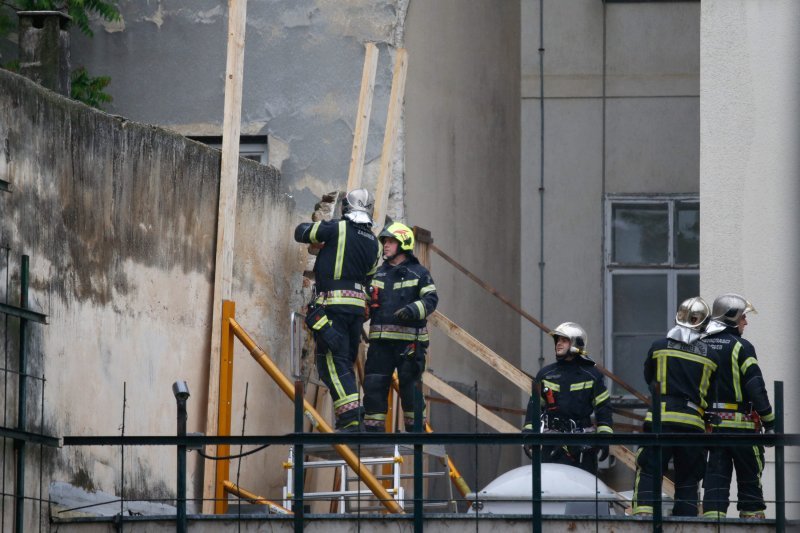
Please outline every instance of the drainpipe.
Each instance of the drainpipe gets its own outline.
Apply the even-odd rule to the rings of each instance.
[[[186,445],[177,445],[177,518],[176,531],[179,533],[186,533],[187,529],[186,500],[186,459],[187,449]],[[177,405],[177,437],[186,437],[187,417],[186,403],[190,395],[188,386],[186,381],[175,381],[172,386],[173,393],[176,399]]]
[[[70,41],[68,29],[70,17],[58,11],[21,11],[17,13],[19,18],[19,57],[21,74],[39,84],[64,96],[70,96],[71,89],[70,68]]]
[[[27,417],[26,409],[27,399],[27,359],[26,336],[27,319],[20,317],[19,332],[19,365],[18,388],[18,412],[17,427],[21,432],[26,430],[25,422]],[[24,440],[15,440],[16,453],[15,514],[15,532],[23,533],[24,529],[25,476],[25,452],[26,444]],[[29,256],[23,254],[21,265],[21,297],[20,306],[23,310],[28,308],[29,262]]]
[[[540,38],[538,51],[539,55],[540,93],[540,181],[539,188],[540,210],[540,251],[539,272],[540,293],[539,312],[540,319],[544,320],[544,271],[545,267],[544,248],[544,160],[545,153],[544,150],[544,126],[545,122],[544,111],[544,47],[543,30],[544,26],[543,21],[543,0],[539,1],[539,22]],[[544,332],[539,330],[539,369],[543,368],[545,362],[544,351]]]

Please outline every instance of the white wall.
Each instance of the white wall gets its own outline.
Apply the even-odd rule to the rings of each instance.
[[[701,180],[701,292],[707,299],[728,291],[739,292],[752,301],[759,312],[751,317],[745,336],[755,345],[770,393],[775,380],[784,380],[786,432],[800,432],[800,375],[796,350],[791,340],[800,312],[798,262],[800,255],[798,235],[798,172],[800,165],[798,154],[798,113],[800,109],[800,12],[796,0],[704,0],[702,4],[701,71],[701,131],[700,158]],[[787,450],[787,499],[800,500],[798,449]],[[769,464],[763,483],[766,498],[774,498],[772,468]],[[790,516],[800,517],[800,505],[786,505]],[[773,452],[768,450],[768,462],[774,460]]]

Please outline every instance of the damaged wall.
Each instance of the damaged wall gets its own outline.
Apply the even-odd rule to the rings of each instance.
[[[168,435],[176,432],[175,404],[170,384],[184,378],[190,386],[188,431],[204,431],[220,158],[220,152],[170,132],[101,113],[51,93],[21,77],[0,70],[0,173],[11,185],[11,193],[0,193],[0,245],[11,248],[13,285],[10,298],[18,298],[19,255],[30,255],[31,307],[49,315],[49,326],[30,327],[31,375],[46,376],[43,427],[29,428],[50,435],[119,435],[124,420],[125,435]],[[278,171],[244,160],[240,161],[232,294],[239,310],[238,320],[287,373],[291,368],[288,351],[289,309],[298,308],[304,250],[292,243],[292,202],[280,189]],[[46,455],[45,480],[60,480],[133,498],[162,498],[174,495],[176,466],[174,449],[147,447],[125,448],[125,481],[121,488],[119,448],[64,448]],[[234,365],[233,434],[241,433],[245,389],[249,387],[247,431],[252,434],[274,433],[276,427],[292,427],[292,405],[241,346],[237,348]],[[240,484],[270,497],[278,496],[286,450],[271,449],[244,459]],[[189,489],[200,493],[201,463],[189,456]],[[6,412],[16,413],[12,386]],[[38,494],[37,480],[31,475],[29,494]],[[38,452],[31,455],[31,465],[38,464]],[[9,446],[6,464],[13,460]]]
[[[401,45],[407,0],[276,0],[247,3],[242,111],[242,135],[268,135],[269,163],[282,171],[282,186],[291,193],[302,211],[308,213],[323,193],[343,187],[346,183],[364,58],[364,42],[376,42],[380,51],[369,138],[366,151],[365,179],[371,184],[377,176],[391,82],[395,47]],[[136,120],[168,127],[185,135],[221,135],[222,130],[228,7],[216,0],[196,0],[190,3],[161,0],[147,2],[120,0],[121,22],[95,25],[95,36],[90,40],[73,29],[73,63],[112,77],[108,91],[114,98],[107,110]],[[402,159],[397,160],[394,176],[402,176]]]

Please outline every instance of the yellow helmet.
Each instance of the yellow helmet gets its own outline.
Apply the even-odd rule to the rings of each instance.
[[[385,226],[378,236],[382,243],[384,238],[391,238],[396,239],[399,243],[399,249],[404,252],[413,252],[415,240],[413,231],[409,227],[402,223],[398,222],[391,222],[389,225]]]

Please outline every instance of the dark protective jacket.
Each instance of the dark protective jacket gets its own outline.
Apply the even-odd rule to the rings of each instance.
[[[703,340],[718,352],[720,361],[716,385],[711,391],[711,409],[717,415],[714,419],[714,428],[721,428],[755,430],[756,424],[750,412],[755,411],[766,429],[774,428],[775,418],[753,345],[739,334],[738,327],[729,327],[721,332],[708,336]]]
[[[426,317],[436,309],[438,302],[437,291],[429,271],[412,254],[406,254],[406,261],[396,266],[385,261],[372,278],[371,286],[377,289],[377,308],[373,307],[370,316],[370,339],[393,340],[401,340],[427,342]],[[404,307],[408,309],[414,318],[410,320],[400,320],[393,314]]]
[[[335,221],[320,221],[313,223],[301,223],[295,230],[295,240],[304,243],[325,243],[314,264],[315,282],[320,295],[316,302],[341,312],[363,313],[365,305],[365,290],[368,278],[375,273],[381,254],[381,246],[368,225],[354,223],[345,218]]]
[[[578,428],[591,426],[591,415],[594,411],[598,432],[613,433],[612,424],[612,411],[610,403],[610,395],[604,383],[603,376],[596,368],[594,361],[577,356],[571,361],[561,359],[541,369],[535,378],[534,391],[538,382],[542,392],[540,396],[541,412],[551,419],[557,418],[561,422],[574,420]],[[540,423],[533,420],[534,409],[529,402],[523,431],[532,431],[534,423]],[[552,392],[553,406],[548,402],[545,387]],[[536,401],[533,396],[530,401]]]
[[[644,366],[644,377],[652,392],[658,382],[661,386],[661,420],[664,425],[689,427],[705,431],[704,413],[707,407],[710,388],[713,384],[718,367],[718,357],[716,351],[702,341],[696,341],[690,344],[669,338],[664,338],[654,342],[649,350]],[[646,415],[645,422],[652,423],[652,407]]]

